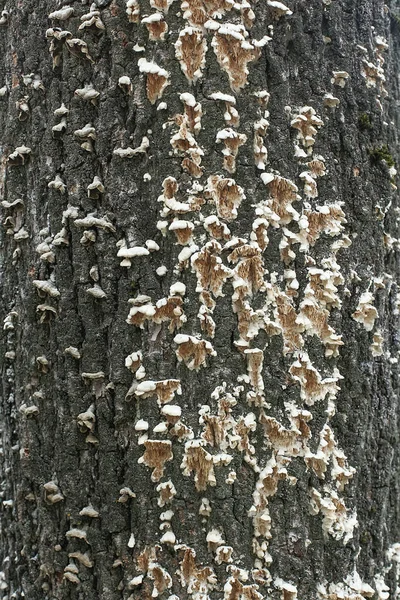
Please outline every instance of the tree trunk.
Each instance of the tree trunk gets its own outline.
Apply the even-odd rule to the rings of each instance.
[[[158,597],[173,600],[344,599],[399,598],[400,542],[399,382],[398,201],[396,175],[400,93],[398,80],[400,9],[394,0],[288,0],[288,6],[274,0],[184,0],[98,0],[94,3],[3,0],[0,30],[2,62],[0,66],[1,317],[5,325],[1,337],[1,599],[54,600],[139,600]]]

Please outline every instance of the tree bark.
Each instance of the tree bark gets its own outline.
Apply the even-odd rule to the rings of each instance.
[[[342,599],[399,598],[400,540],[399,384],[398,197],[396,188],[400,123],[398,80],[400,8],[394,0],[288,0],[287,6],[273,0],[232,2],[228,0],[129,0],[59,3],[42,0],[1,2],[0,126],[1,264],[1,432],[1,599],[135,600],[158,597],[173,600]]]

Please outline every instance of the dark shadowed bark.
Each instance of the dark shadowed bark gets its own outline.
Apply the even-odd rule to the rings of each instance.
[[[400,561],[399,360],[399,209],[397,185],[399,115],[400,5],[391,0],[288,0],[287,5],[274,0],[98,0],[94,3],[50,0],[0,0],[0,64],[1,338],[1,426],[0,587],[2,600],[138,600],[154,598],[210,600],[350,600],[398,598]]]

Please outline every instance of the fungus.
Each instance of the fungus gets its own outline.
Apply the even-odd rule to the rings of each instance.
[[[219,92],[215,92],[217,93],[212,93],[209,97],[214,100],[219,101],[224,101],[225,105],[224,119],[228,126],[238,127],[240,121],[239,114],[236,108],[235,109],[236,101],[234,96],[226,94]]]
[[[62,134],[66,131],[67,123],[66,119],[62,118],[60,122],[52,127],[53,137],[56,139],[60,138]]]
[[[347,80],[350,76],[349,75],[346,71],[333,71],[333,78],[331,79],[331,83],[339,86],[343,88],[344,88],[347,82]]]
[[[340,104],[340,100],[336,97],[335,97],[330,93],[326,93],[323,99],[323,103],[325,107],[335,108]]]
[[[61,21],[69,19],[74,13],[74,11],[73,7],[68,6],[64,6],[62,9],[54,11],[48,15],[48,18],[54,20],[61,20]]]
[[[118,156],[121,158],[131,158],[139,154],[145,154],[149,147],[150,143],[148,138],[145,135],[142,140],[140,145],[134,149],[130,147],[126,148],[120,148],[114,149],[113,154]]]
[[[54,189],[58,191],[62,194],[64,194],[67,188],[65,183],[62,181],[61,177],[57,174],[54,180],[50,181],[48,184],[48,188],[50,189]]]
[[[375,321],[378,316],[378,313],[376,309],[373,305],[374,298],[371,292],[368,291],[363,293],[360,297],[358,305],[356,311],[352,315],[353,319],[363,325],[366,331],[370,331],[373,329]]]
[[[138,66],[141,73],[145,73],[147,75],[146,88],[147,96],[151,104],[155,104],[155,102],[161,98],[165,89],[169,84],[169,73],[164,69],[163,69],[153,62],[148,62],[144,57],[138,60]]]
[[[323,379],[318,371],[312,364],[306,352],[300,353],[299,351],[297,359],[289,368],[289,372],[295,381],[299,382],[300,386],[300,397],[308,406],[312,406],[317,401],[324,400],[326,396],[331,397],[335,397],[340,389],[338,382],[342,377],[336,368],[334,369],[331,377]]]
[[[192,241],[192,235],[194,227],[193,223],[189,221],[174,219],[169,226],[169,230],[174,232],[176,236],[178,244],[183,245],[190,244]]]
[[[227,73],[232,90],[238,91],[247,84],[248,70],[248,63],[259,57],[260,50],[245,39],[248,35],[247,30],[241,25],[230,23],[225,23],[221,25],[215,24],[217,30],[213,37],[212,44],[218,62],[221,68]]]
[[[106,230],[113,233],[117,233],[115,227],[109,222],[107,218],[100,218],[93,215],[95,214],[89,214],[85,217],[80,219],[76,218],[74,221],[74,225],[78,227],[95,227],[101,229]]]
[[[131,95],[133,90],[133,87],[131,79],[127,76],[121,76],[118,81],[118,85],[123,91],[129,95]]]
[[[247,136],[244,134],[240,134],[230,128],[226,128],[217,132],[216,143],[224,143],[225,147],[222,153],[224,157],[223,164],[223,168],[230,173],[235,173],[236,169],[236,158],[238,153],[239,147],[247,141]]]
[[[191,27],[185,27],[179,34],[177,41],[175,43],[175,53],[181,67],[182,71],[190,83],[195,83],[202,75],[202,71],[205,66],[205,60],[207,48],[207,44],[204,36],[201,30]]]
[[[18,117],[19,121],[23,122],[27,120],[29,116],[29,112],[30,112],[28,101],[29,101],[29,96],[24,96],[24,97],[17,101],[16,102],[16,106],[18,113]]]
[[[155,381],[144,381],[138,384],[135,391],[135,396],[145,398],[156,396],[160,406],[167,403],[174,399],[175,393],[179,395],[182,393],[180,381],[175,379],[165,379],[167,380]]]
[[[165,36],[168,31],[168,26],[166,22],[162,13],[156,12],[147,17],[141,19],[141,23],[145,25],[149,33],[149,39],[154,41],[163,40],[165,39]]]
[[[92,404],[86,411],[81,413],[77,415],[77,424],[79,428],[82,433],[93,432],[95,426],[96,418],[94,412],[95,408]]]
[[[84,88],[80,88],[75,90],[74,94],[78,97],[84,100],[90,101],[92,104],[96,105],[97,103],[96,101],[100,94],[101,93],[96,90],[95,90],[92,84],[86,84]]]
[[[173,483],[169,480],[162,483],[157,486],[156,490],[160,495],[157,502],[159,507],[164,507],[166,504],[170,504],[177,492],[175,487]]]
[[[140,15],[140,8],[139,1],[137,0],[126,0],[126,14],[127,12],[129,22],[135,23],[139,23]]]
[[[87,293],[97,299],[102,299],[106,297],[106,294],[98,284],[95,284],[93,287],[86,289],[86,293]]]
[[[21,145],[23,146],[16,147],[13,153],[8,156],[8,161],[11,166],[15,166],[24,165],[29,158],[31,153],[31,148]]]
[[[96,9],[96,3],[93,3],[90,8],[90,12],[83,15],[79,18],[82,22],[78,29],[79,30],[84,30],[87,28],[93,27],[102,31],[105,27],[100,17],[100,11]]]
[[[48,295],[56,298],[60,297],[60,293],[59,291],[51,280],[33,280],[32,283],[34,286],[38,291]]]
[[[216,482],[214,470],[213,457],[201,446],[205,443],[201,440],[192,440],[185,443],[185,453],[182,461],[181,468],[184,476],[190,476],[193,471],[194,475],[195,486],[197,491],[202,491],[206,489],[208,485],[215,486]]]
[[[91,518],[98,518],[100,515],[100,513],[94,509],[92,505],[89,505],[85,507],[79,512],[80,517],[81,516],[85,516]]]
[[[86,530],[75,528],[73,528],[69,530],[65,534],[67,538],[72,538],[81,539],[87,541],[87,534]]]
[[[298,113],[291,122],[291,126],[299,131],[297,136],[301,143],[307,150],[309,154],[312,152],[312,148],[315,143],[315,135],[317,134],[318,130],[324,123],[316,114],[315,109],[309,106],[305,106],[300,109]]]
[[[92,140],[96,140],[96,131],[94,127],[89,123],[82,128],[74,131],[74,136],[81,140],[82,140],[81,147],[87,151],[92,152],[93,150]]]
[[[140,464],[144,464],[150,468],[153,468],[151,478],[154,483],[160,480],[164,473],[165,463],[172,460],[173,456],[172,451],[172,445],[170,441],[156,440],[148,440],[144,442],[145,452],[143,456],[139,458],[138,463]]]
[[[286,5],[279,1],[275,0],[268,0],[267,5],[271,8],[273,13],[275,17],[275,19],[278,19],[283,16],[289,16],[293,14],[293,13]]]
[[[120,503],[124,503],[128,502],[129,499],[136,498],[136,494],[129,488],[127,487],[123,487],[119,492],[120,498],[119,496],[118,502]]]
[[[69,51],[74,55],[80,58],[85,58],[94,64],[94,61],[90,55],[88,47],[86,43],[82,40],[78,38],[71,38],[66,40],[66,44]]]
[[[155,323],[160,324],[164,322],[169,322],[169,331],[172,333],[175,329],[179,329],[187,320],[186,316],[183,310],[183,299],[178,295],[173,295],[167,298],[164,298],[158,301],[155,306],[156,310],[152,320]]]
[[[83,553],[78,551],[67,554],[69,555],[67,557],[76,559],[81,564],[87,568],[92,568],[94,565],[93,561],[90,558],[87,552]]]
[[[372,343],[369,348],[371,353],[373,357],[377,357],[383,355],[383,345],[384,339],[379,330],[373,334],[373,339]]]
[[[43,487],[45,491],[45,501],[49,504],[54,504],[64,500],[64,496],[62,495],[58,485],[53,481],[51,481],[44,484]]]
[[[217,175],[208,177],[208,184],[207,189],[216,205],[218,216],[229,221],[236,219],[237,215],[237,210],[245,196],[243,189],[232,179],[223,178]]]
[[[202,366],[206,366],[206,360],[208,356],[215,356],[216,353],[210,342],[187,335],[179,334],[174,337],[174,342],[179,346],[175,353],[179,361],[180,362],[184,361],[188,369],[193,370],[197,370]]]

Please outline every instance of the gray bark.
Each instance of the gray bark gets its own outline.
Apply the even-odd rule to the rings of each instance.
[[[396,0],[288,0],[288,10],[279,3],[250,0],[251,9],[218,0],[173,2],[167,13],[161,0],[139,0],[137,7],[122,0],[70,3],[74,13],[62,20],[47,15],[64,7],[48,0],[2,0],[0,86],[1,304],[1,469],[0,546],[2,599],[54,600],[65,599],[138,600],[144,598],[254,600],[397,598],[400,549],[399,377],[398,193],[396,188],[400,123],[398,70],[400,8]],[[175,492],[165,503],[162,496],[170,481]],[[152,24],[140,21],[155,12],[162,19]],[[146,248],[130,259],[124,248]],[[164,21],[169,28],[163,39],[150,39],[162,32]],[[125,156],[116,149],[140,149]],[[68,114],[53,114],[64,104]],[[209,46],[201,64],[203,41]]]

